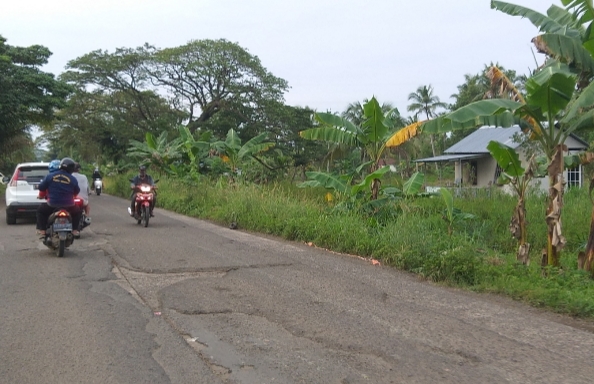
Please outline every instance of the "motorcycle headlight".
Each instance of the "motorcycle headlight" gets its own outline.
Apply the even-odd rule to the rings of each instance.
[[[140,189],[143,192],[150,192],[151,188],[150,186],[141,186]]]

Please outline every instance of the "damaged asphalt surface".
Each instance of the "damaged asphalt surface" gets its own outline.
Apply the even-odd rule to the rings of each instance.
[[[91,196],[93,223],[66,252],[65,258],[58,258],[36,238],[33,221],[21,220],[10,226],[0,217],[0,383],[480,383],[591,383],[594,376],[594,322],[547,313],[497,296],[475,294],[433,285],[414,276],[355,257],[249,233],[234,230],[157,209],[147,229],[139,225],[126,214],[127,201],[107,195]]]

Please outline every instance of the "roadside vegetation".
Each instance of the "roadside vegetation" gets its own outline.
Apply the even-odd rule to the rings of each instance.
[[[199,182],[183,182],[173,178],[156,176],[159,180],[159,207],[182,214],[211,221],[226,227],[234,221],[240,230],[264,233],[334,251],[380,261],[384,265],[412,272],[427,280],[481,292],[501,293],[539,307],[546,307],[557,312],[584,317],[594,317],[594,282],[586,272],[577,268],[577,254],[584,249],[587,239],[589,216],[583,214],[592,208],[586,189],[571,189],[565,196],[565,214],[572,219],[564,222],[566,235],[569,240],[560,261],[561,267],[547,267],[546,274],[538,263],[532,263],[527,266],[516,260],[517,241],[510,236],[508,226],[518,198],[489,189],[481,190],[459,198],[454,197],[454,208],[474,216],[469,219],[454,221],[451,235],[447,234],[449,222],[445,218],[447,206],[440,194],[398,200],[386,205],[376,213],[371,214],[356,210],[343,209],[347,198],[334,194],[330,202],[325,188],[301,189],[288,182],[277,182],[264,185],[233,181],[224,176],[215,180],[205,178]],[[526,205],[533,249],[543,249],[546,245],[546,224],[541,220],[547,196],[533,193],[527,196]],[[106,192],[128,198],[128,176],[121,175],[105,179]]]

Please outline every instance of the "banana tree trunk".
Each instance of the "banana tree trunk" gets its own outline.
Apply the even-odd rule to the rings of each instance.
[[[518,240],[519,244],[517,252],[517,261],[518,261],[525,265],[529,265],[529,257],[530,245],[527,241],[527,229],[526,212],[524,196],[520,196],[514,211],[510,224],[510,231],[512,236]]]
[[[561,212],[563,204],[563,196],[564,184],[563,175],[564,163],[563,154],[566,147],[562,144],[556,146],[556,149],[548,167],[549,189],[549,202],[546,215],[547,231],[547,248],[543,253],[542,266],[548,265],[557,267],[560,266],[560,253],[566,242],[566,240],[562,234],[561,216]]]
[[[594,277],[594,206],[592,209],[590,230],[585,252],[580,252],[580,255],[578,257],[578,268],[590,272],[591,276]]]
[[[379,192],[381,185],[381,180],[376,178],[375,180],[374,178],[371,184],[371,200],[377,200],[378,196],[379,196]],[[377,163],[374,163],[370,168],[371,173],[375,172],[379,167]]]

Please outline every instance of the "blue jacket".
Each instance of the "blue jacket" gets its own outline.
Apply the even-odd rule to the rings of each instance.
[[[48,200],[48,205],[55,207],[68,207],[74,205],[74,198],[80,191],[77,179],[69,173],[61,169],[53,173],[48,174],[45,178],[39,185],[39,190],[43,192],[47,190]]]

